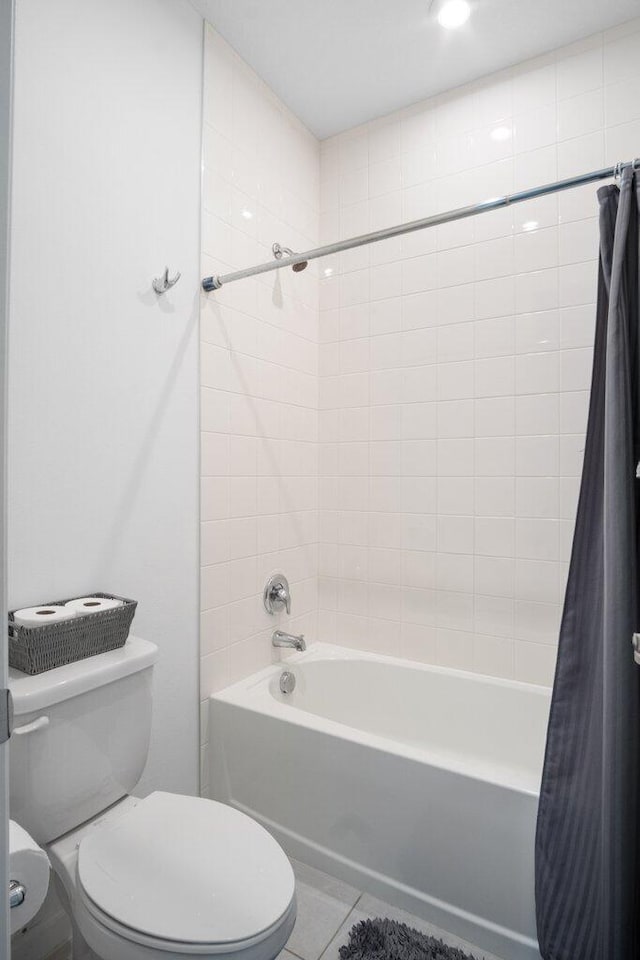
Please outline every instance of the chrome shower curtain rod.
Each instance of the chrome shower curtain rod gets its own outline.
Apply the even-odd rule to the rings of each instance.
[[[361,246],[435,226],[467,218],[486,211],[495,210],[528,200],[602,180],[620,176],[623,169],[630,167],[637,168],[640,162],[636,159],[566,179],[491,199],[472,205],[459,208],[340,241],[223,275],[206,277],[202,282],[202,289],[207,292],[220,289],[225,284],[252,276],[280,269]]]

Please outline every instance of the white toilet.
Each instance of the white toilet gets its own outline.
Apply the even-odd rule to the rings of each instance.
[[[242,960],[273,960],[290,936],[296,916],[294,874],[286,855],[269,833],[252,819],[229,806],[205,799],[158,792],[141,800],[128,796],[143,772],[149,745],[152,703],[152,670],[158,651],[154,644],[131,636],[123,648],[31,677],[11,670],[10,686],[14,704],[14,728],[10,743],[10,814],[48,851],[58,887],[73,924],[73,960],[189,960],[193,957]]]

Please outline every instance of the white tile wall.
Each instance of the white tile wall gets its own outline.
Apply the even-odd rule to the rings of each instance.
[[[206,699],[209,693],[268,664],[272,658],[271,631],[287,617],[271,618],[262,607],[262,590],[268,576],[277,569],[285,572],[291,583],[293,602],[290,629],[315,637],[317,616],[318,464],[317,428],[318,370],[318,272],[314,263],[303,273],[281,272],[235,283],[201,301],[201,688],[202,746],[207,740]],[[270,259],[274,240],[298,250],[318,245],[319,144],[209,25],[205,39],[202,250],[204,274],[224,273]],[[208,772],[203,761],[202,792],[208,793]]]
[[[550,682],[570,548],[584,441],[594,322],[598,244],[596,188],[591,186],[341,254],[321,263],[320,320],[320,635],[346,644],[534,682]],[[640,154],[640,106],[634,90],[640,75],[640,24],[639,20],[334,137],[321,144],[321,243],[582,172]]]
[[[270,662],[273,621],[262,611],[261,594],[266,575],[281,567],[293,581],[294,629],[353,646],[539,683],[550,683],[572,532],[584,440],[595,310],[597,239],[596,187],[590,186],[322,259],[295,277],[287,271],[231,285],[201,302],[202,421],[202,585],[201,688],[204,743],[206,694]],[[640,154],[640,107],[633,91],[640,74],[640,19],[353,130],[319,144],[209,26],[205,62],[203,272],[223,272],[268,259],[273,240],[301,249],[545,182]]]

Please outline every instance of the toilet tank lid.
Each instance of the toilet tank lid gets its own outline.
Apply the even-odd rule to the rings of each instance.
[[[13,702],[14,715],[19,716],[43,709],[130,675],[153,665],[158,656],[158,649],[155,643],[130,635],[123,647],[65,665],[34,676],[27,675],[13,668],[9,669],[9,686]]]

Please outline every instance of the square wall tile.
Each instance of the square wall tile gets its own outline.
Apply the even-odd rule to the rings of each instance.
[[[201,405],[201,573],[203,690],[251,672],[269,660],[259,594],[265,571],[282,568],[315,624],[349,646],[539,683],[550,683],[581,471],[592,362],[598,251],[598,213],[594,186],[541,198],[327,258],[299,276],[282,272],[278,288],[259,280],[236,285],[202,308]],[[229,91],[223,113],[206,113],[203,243],[205,253],[224,245],[239,265],[259,259],[274,230],[298,250],[603,166],[634,153],[640,129],[640,109],[631,91],[639,74],[640,30],[611,30],[318,143],[210,28],[205,86]],[[301,158],[285,185],[275,159],[282,154]],[[259,129],[271,163],[254,162]]]

